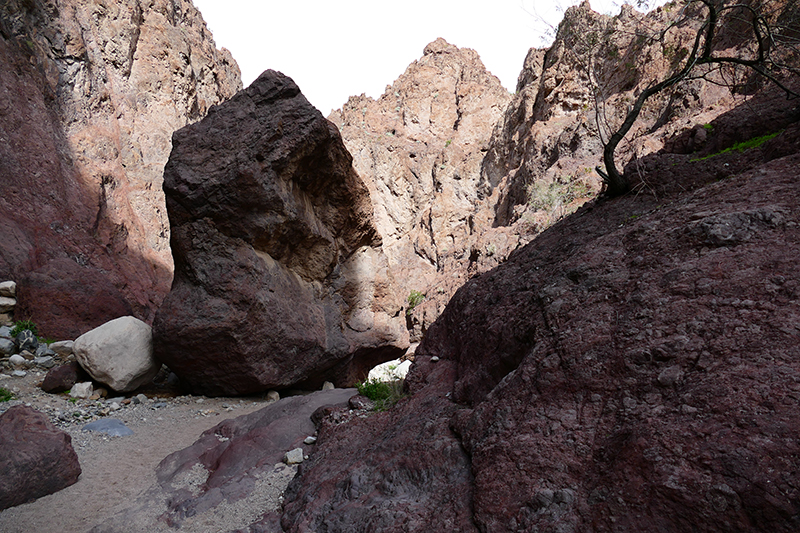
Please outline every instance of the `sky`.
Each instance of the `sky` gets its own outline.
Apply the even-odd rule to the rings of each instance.
[[[278,70],[293,78],[309,101],[327,116],[331,110],[340,108],[349,97],[362,94],[377,98],[402,74],[410,63],[421,57],[425,46],[440,36],[455,46],[476,49],[487,69],[512,93],[529,47],[546,45],[544,36],[549,24],[555,27],[564,15],[557,0],[483,0],[411,0],[388,2],[373,0],[194,0],[214,38],[217,47],[230,50],[240,67],[245,88],[266,69]],[[595,0],[590,3],[596,11],[619,13],[612,0]]]

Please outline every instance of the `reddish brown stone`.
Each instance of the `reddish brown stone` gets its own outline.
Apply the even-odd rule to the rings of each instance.
[[[0,510],[27,502],[34,499],[56,492],[75,483],[81,473],[78,458],[71,444],[71,437],[66,433],[55,428],[44,415],[34,409],[23,406],[14,406],[0,416]]]
[[[49,393],[57,393],[70,390],[74,384],[87,381],[91,379],[82,367],[76,361],[71,362],[54,368],[48,372],[41,385],[42,390]]]

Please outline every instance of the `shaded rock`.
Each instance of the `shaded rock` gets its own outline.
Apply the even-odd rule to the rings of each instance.
[[[81,429],[84,431],[89,431],[98,432],[117,437],[129,436],[134,434],[133,430],[127,427],[121,420],[105,418],[84,425]]]
[[[10,355],[16,353],[16,344],[12,340],[5,338],[0,338],[0,354],[5,355]]]
[[[24,351],[28,351],[32,353],[36,351],[39,345],[38,337],[30,330],[22,330],[15,336],[15,343],[20,352]]]
[[[27,368],[28,364],[28,360],[18,354],[14,354],[9,359],[9,363],[16,367],[20,367]]]
[[[7,297],[0,297],[0,313],[6,313],[14,311],[16,306],[17,302],[15,298]]]
[[[50,356],[56,355],[56,353],[52,350],[50,348],[46,343],[40,343],[36,350],[34,355],[37,357]]]
[[[315,431],[310,415],[323,405],[346,406],[347,399],[355,393],[354,389],[336,389],[282,399],[250,414],[227,420],[204,432],[193,445],[170,455],[163,460],[156,469],[157,483],[143,495],[129,508],[94,529],[99,532],[149,531],[160,530],[165,524],[176,529],[186,522],[191,525],[193,520],[201,520],[205,524],[212,523],[220,505],[225,505],[226,522],[215,527],[206,526],[206,530],[224,531],[247,527],[253,508],[264,508],[263,492],[267,490],[265,476],[274,472],[287,450],[296,449],[305,450],[303,440]],[[294,476],[294,470],[285,465],[279,465],[289,476]]]
[[[52,393],[56,393],[68,391],[77,383],[86,382],[90,377],[77,362],[74,361],[67,364],[54,368],[48,372],[43,381],[41,387],[45,392]]]
[[[43,356],[34,358],[33,363],[41,367],[48,369],[52,368],[56,365],[56,361],[53,357],[48,355],[49,356]]]
[[[81,472],[77,456],[71,444],[71,437],[66,433],[55,428],[44,415],[31,408],[22,406],[13,406],[0,416],[0,510],[23,503],[58,491],[76,482]]]
[[[172,232],[172,243],[176,269],[172,289],[154,320],[155,356],[168,365],[191,391],[208,395],[241,394],[299,385],[318,389],[326,378],[340,386],[350,384],[378,362],[399,356],[409,344],[396,289],[372,221],[368,192],[358,175],[335,127],[308,103],[290,77],[268,70],[251,85],[196,124],[176,132],[164,184]]]
[[[289,465],[302,463],[304,460],[304,450],[301,448],[295,448],[285,453],[283,461]]]
[[[149,321],[169,288],[171,273],[168,226],[161,184],[173,130],[202,117],[211,106],[231,96],[241,87],[238,68],[228,52],[217,49],[198,11],[189,0],[157,0],[143,4],[135,0],[108,3],[99,0],[47,2],[12,0],[0,3],[0,68],[16,74],[0,79],[0,130],[7,133],[0,148],[0,278],[17,281],[17,313],[34,320],[44,334],[70,339],[115,317],[133,314]]]
[[[77,360],[92,378],[120,392],[131,391],[152,381],[162,366],[153,358],[152,347],[152,332],[150,326],[133,317],[120,317],[82,335],[74,342],[73,351]]]

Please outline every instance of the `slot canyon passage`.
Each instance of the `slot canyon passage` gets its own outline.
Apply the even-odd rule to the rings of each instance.
[[[12,397],[0,403],[0,530],[329,532],[474,531],[797,531],[800,527],[800,354],[798,169],[800,165],[800,7],[794,1],[677,1],[643,14],[625,5],[617,16],[598,15],[587,2],[567,9],[549,48],[530,48],[513,93],[485,68],[477,52],[435,38],[380,97],[354,96],[326,118],[308,102],[290,74],[267,70],[246,88],[232,54],[218,46],[191,0],[9,0],[0,7],[0,265],[0,366],[0,387]],[[398,402],[379,406],[354,389],[379,362],[411,361]],[[635,108],[640,115],[614,155],[631,192],[612,196],[602,178],[609,138]],[[639,102],[656,83],[689,66],[697,70]],[[737,57],[720,68],[709,59]]]

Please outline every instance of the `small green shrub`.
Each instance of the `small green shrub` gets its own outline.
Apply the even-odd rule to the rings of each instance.
[[[374,379],[369,379],[356,385],[358,393],[372,400],[375,404],[375,410],[380,411],[384,411],[396,404],[399,399],[403,397],[403,379],[393,381],[385,382]]]
[[[408,297],[408,303],[407,314],[410,314],[411,311],[425,299],[425,294],[415,290],[412,290]]]
[[[445,144],[445,147],[447,147],[451,144],[452,140],[450,139],[448,139]]]
[[[12,392],[5,388],[1,387],[0,388],[0,402],[5,402],[11,400],[14,396]]]
[[[25,330],[30,330],[34,335],[38,335],[38,329],[35,323],[29,320],[24,320],[15,322],[14,326],[11,331],[11,335],[14,336]]]
[[[704,124],[703,123],[703,128],[708,131],[710,132],[713,131],[714,127],[712,124],[708,123]]]

